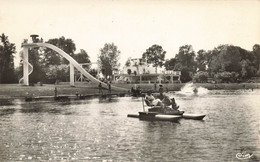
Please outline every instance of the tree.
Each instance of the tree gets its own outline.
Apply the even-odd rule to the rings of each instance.
[[[82,63],[91,63],[91,62],[87,53],[85,50],[81,49],[79,53],[75,54],[73,57],[77,62],[81,64]],[[84,65],[85,69],[88,71],[90,67],[90,65]]]
[[[93,77],[97,77],[98,71],[95,69],[89,69],[88,71]]]
[[[51,83],[55,83],[57,81],[67,81],[69,77],[69,66],[65,65],[50,65],[47,72],[46,73],[46,77],[48,82]]]
[[[131,64],[131,58],[128,58],[125,64],[126,67],[129,67]]]
[[[155,68],[156,68],[156,74],[157,72],[157,68],[158,66],[161,67],[163,66],[165,57],[166,51],[164,51],[162,47],[158,45],[156,45],[156,44],[152,46],[147,49],[146,52],[143,53],[142,58],[147,60],[148,63],[152,63]]]
[[[219,46],[213,50],[212,49],[211,60],[209,63],[209,71],[213,74],[219,73],[222,72],[234,72],[239,74],[239,77],[244,79],[249,78],[255,76],[255,75],[257,71],[256,55],[254,53],[241,48],[241,47],[230,45],[223,45]]]
[[[61,49],[72,57],[74,56],[74,53],[76,49],[76,46],[72,39],[67,39],[63,36],[59,38],[50,39],[46,42],[49,43]],[[46,67],[50,65],[54,65],[67,64],[69,63],[66,59],[61,57],[54,51],[48,48],[47,47],[44,51],[43,56],[44,56],[42,61]]]
[[[16,51],[16,48],[14,44],[9,42],[8,37],[9,36],[5,36],[4,32],[0,37],[1,41],[0,48],[0,83],[12,83],[16,82],[15,74],[14,69],[14,58],[13,53],[14,55]]]
[[[242,78],[245,79],[250,78],[256,76],[257,70],[258,68],[257,61],[260,61],[256,58],[258,57],[254,54],[254,51],[248,51],[239,47],[237,47],[239,51],[241,59],[240,63],[239,63],[241,67],[241,72],[239,73]]]
[[[253,47],[253,54],[255,58],[255,59],[254,63],[256,68],[259,70],[260,70],[260,45],[259,44],[255,44]]]
[[[219,47],[215,48],[214,49],[209,51],[208,54],[208,67],[207,72],[208,70],[209,76],[213,77],[211,76],[213,76],[218,72],[220,71],[221,67],[220,63],[221,61],[219,57],[218,56],[218,55],[224,46],[217,46]]]
[[[167,71],[168,70],[174,70],[175,64],[176,66],[177,60],[174,58],[169,59],[171,60],[166,60],[164,65]]]
[[[75,54],[73,58],[79,63],[90,63],[90,60],[88,55],[86,51],[82,49],[81,49],[79,53]]]
[[[33,70],[32,72],[29,76],[29,81],[32,83],[43,82],[45,79],[45,74],[43,64],[42,66],[40,59],[41,61],[41,54],[39,52],[39,48],[33,48],[31,49],[28,50],[29,59],[28,57],[29,63],[33,66]]]
[[[90,64],[91,62],[87,53],[85,50],[81,49],[79,53],[76,54],[72,57],[80,64],[82,64],[82,67],[87,71],[89,71],[91,65]],[[75,75],[78,77],[81,77],[82,76],[80,72],[78,71],[77,70]],[[86,64],[87,63],[89,64]]]
[[[98,65],[101,70],[102,74],[107,78],[107,77],[112,75],[113,69],[115,69],[119,67],[119,63],[118,62],[120,54],[120,50],[119,52],[118,48],[114,43],[110,44],[106,43],[103,48],[100,49],[100,52],[98,56]]]
[[[175,58],[176,58],[177,62],[181,64],[183,67],[187,67],[191,72],[195,72],[196,71],[195,62],[195,51],[194,53],[193,49],[191,45],[184,45],[179,48],[179,51]]]
[[[179,50],[178,54],[176,54],[175,58],[177,63],[176,64],[174,68],[174,70],[178,70],[181,71],[181,81],[183,82],[187,82],[192,80],[192,76],[196,70],[195,53],[191,45],[184,45],[179,48]]]
[[[52,83],[56,81],[56,79],[52,78],[53,77],[58,76],[57,80],[65,81],[67,81],[68,77],[66,73],[68,67],[62,66],[59,65],[70,63],[67,60],[51,49],[47,48],[45,48],[41,54],[41,64],[45,71],[46,75],[45,79],[47,83]],[[49,39],[47,42],[59,48],[68,54],[72,57],[76,59],[76,61],[83,60],[83,61],[87,61],[89,60],[89,56],[87,55],[86,51],[82,50],[77,54],[75,55],[76,46],[72,39],[67,39],[63,36],[59,38]],[[60,68],[66,68],[63,70]],[[60,74],[64,74],[63,76]]]
[[[241,59],[240,53],[238,49],[234,46],[230,45],[232,46],[227,46],[221,51],[219,55],[221,59],[221,69],[222,71],[233,72],[239,72],[241,71],[241,67],[239,63],[240,63]]]
[[[197,54],[196,60],[197,70],[200,71],[206,71],[207,65],[207,52],[204,50],[202,49],[198,51]]]
[[[210,55],[209,64],[209,72],[215,74],[219,72],[225,72],[223,71],[232,72],[238,72],[238,74],[241,70],[241,64],[240,66],[241,57],[240,53],[237,47],[230,45],[221,45],[211,51]]]
[[[220,45],[216,48],[215,48],[207,54],[208,68],[207,70],[211,77],[213,76],[215,77],[219,77],[224,76],[221,74],[225,74],[227,77],[229,73],[234,73],[238,74],[237,79],[241,79],[243,80],[256,76],[257,74],[259,63],[258,65],[259,59],[257,59],[257,45],[254,46],[252,52],[241,48],[241,47],[230,45]],[[222,79],[223,81],[228,80],[226,79]],[[232,82],[229,79],[228,82]],[[225,72],[230,72],[228,73],[223,73]]]
[[[241,67],[241,71],[240,73],[242,78],[244,79],[253,77],[257,71],[257,69],[253,66],[252,66],[250,61],[248,60],[242,60],[240,63]]]

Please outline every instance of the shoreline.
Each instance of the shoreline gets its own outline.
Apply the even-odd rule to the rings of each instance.
[[[32,97],[54,97],[54,92],[56,86],[57,89],[57,96],[70,96],[74,97],[78,94],[84,96],[91,97],[100,96],[99,90],[96,84],[76,83],[75,87],[72,87],[66,83],[57,85],[51,84],[43,84],[42,86],[38,85],[32,86],[24,86],[17,84],[0,84],[0,99],[9,99],[24,98],[29,96]],[[217,84],[205,83],[193,83],[193,86],[198,88],[199,87],[207,88],[209,90],[229,90],[250,89],[260,89],[260,83],[221,83]],[[112,85],[125,88],[130,90],[132,87],[136,87],[141,86],[142,92],[146,92],[151,89],[155,92],[158,92],[159,84],[156,85],[156,91],[155,90],[155,84],[112,84]],[[168,89],[168,91],[180,91],[182,87],[188,83],[177,83],[175,84],[163,84],[164,90]],[[111,94],[129,94],[129,91],[116,91],[112,89]],[[103,94],[108,94],[107,86],[103,88]]]

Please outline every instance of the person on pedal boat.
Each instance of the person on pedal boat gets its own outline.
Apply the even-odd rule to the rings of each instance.
[[[178,106],[177,105],[174,98],[172,98],[171,101],[172,108],[176,110],[180,107]]]
[[[174,98],[170,98],[170,97],[164,94],[163,93],[163,88],[159,89],[159,95],[156,97],[161,100],[164,105],[168,106],[172,106],[173,107],[171,108],[176,110],[180,107],[178,106],[177,105]]]
[[[149,90],[147,93],[146,97],[145,95],[145,100],[147,100],[148,101],[150,106],[162,106],[163,108],[164,105],[161,100],[157,98],[157,100],[152,94],[152,90]]]

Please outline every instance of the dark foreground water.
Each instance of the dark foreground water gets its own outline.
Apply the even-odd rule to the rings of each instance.
[[[252,91],[211,91],[206,94],[200,95],[170,94],[176,97],[177,102],[184,111],[191,113],[203,113],[207,114],[203,121],[187,120],[181,119],[179,123],[165,122],[155,122],[141,121],[135,118],[127,118],[127,114],[132,114],[142,110],[142,102],[141,98],[133,98],[129,97],[106,99],[96,99],[61,102],[43,101],[27,103],[20,100],[6,101],[1,101],[0,110],[0,161],[13,161],[17,160],[28,161],[110,161],[238,161],[235,154],[242,153],[246,154],[250,153],[254,155],[245,161],[252,160],[257,162],[260,158],[260,91]]]

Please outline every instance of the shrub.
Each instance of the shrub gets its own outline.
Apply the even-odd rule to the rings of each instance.
[[[232,82],[236,82],[239,76],[239,74],[235,72],[221,72],[216,74],[215,75],[215,79],[219,81],[217,82],[227,83]]]
[[[197,73],[196,73],[193,78],[194,81],[198,83],[206,83],[209,75],[207,74],[209,73],[201,71]]]

